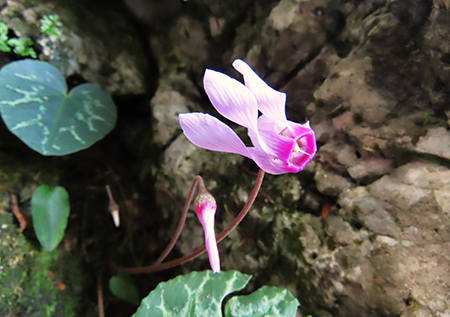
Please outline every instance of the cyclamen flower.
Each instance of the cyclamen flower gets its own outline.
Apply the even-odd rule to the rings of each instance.
[[[311,161],[317,151],[315,135],[308,122],[304,125],[287,120],[285,110],[286,94],[275,90],[267,85],[244,61],[238,59],[233,62],[233,67],[244,76],[245,85],[238,81],[222,73],[207,69],[204,76],[204,88],[212,104],[219,113],[226,118],[248,129],[248,134],[254,146],[248,148],[230,127],[209,114],[195,113],[179,114],[179,121],[185,135],[194,144],[202,148],[214,151],[236,153],[252,159],[261,169],[270,174],[296,173],[304,169],[307,163]],[[258,110],[263,114],[258,119]]]
[[[220,273],[220,262],[217,244],[215,235],[214,224],[214,218],[217,207],[215,200],[211,194],[205,190],[201,189],[198,195],[195,200],[195,211],[201,223],[204,230],[205,238],[205,245],[209,258],[211,268],[214,273]]]

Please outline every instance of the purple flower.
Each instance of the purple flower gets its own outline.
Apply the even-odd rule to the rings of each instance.
[[[268,86],[244,61],[238,59],[233,62],[233,67],[244,76],[245,85],[238,81],[222,73],[207,69],[204,76],[204,88],[212,104],[219,113],[226,118],[248,129],[248,134],[254,146],[248,148],[231,128],[216,118],[208,114],[198,113],[179,114],[179,121],[185,135],[194,144],[208,150],[240,154],[253,160],[261,169],[270,174],[296,173],[304,169],[307,163],[311,161],[316,152],[316,145],[315,134],[307,121],[304,125],[287,120],[285,112],[286,95]],[[263,114],[258,119],[258,110]]]
[[[201,189],[198,195],[195,200],[195,211],[202,225],[204,231],[205,237],[205,245],[209,258],[211,268],[214,273],[220,273],[220,262],[216,239],[215,235],[214,224],[214,218],[217,207],[214,197],[207,191]]]

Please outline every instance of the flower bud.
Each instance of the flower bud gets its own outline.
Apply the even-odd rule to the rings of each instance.
[[[211,267],[214,273],[220,273],[220,262],[216,239],[215,235],[214,224],[214,218],[217,207],[216,201],[212,195],[204,188],[200,188],[200,192],[197,196],[195,200],[195,211],[203,227],[204,232],[205,236],[205,246],[208,254]]]

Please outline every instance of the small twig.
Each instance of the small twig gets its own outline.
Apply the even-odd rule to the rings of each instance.
[[[187,262],[191,260],[204,253],[206,250],[205,246],[201,246],[203,247],[198,248],[191,253],[185,256],[165,263],[155,264],[145,267],[139,267],[129,268],[117,266],[112,263],[112,269],[116,271],[121,272],[132,274],[140,274],[153,272],[168,269]],[[257,178],[256,182],[251,194],[248,199],[246,204],[238,215],[233,221],[221,234],[217,236],[217,244],[221,241],[231,232],[236,228],[238,224],[242,221],[249,211],[254,202],[259,191],[263,180],[264,175],[264,171],[260,169]]]
[[[11,195],[11,202],[12,210],[19,223],[20,227],[20,231],[18,232],[22,233],[26,227],[28,223],[25,217],[18,207],[18,204],[17,199],[15,195]]]
[[[102,286],[102,282],[103,268],[99,273],[97,281],[97,291],[98,305],[98,309],[99,317],[105,317],[104,309],[103,290]]]
[[[153,265],[156,265],[162,263],[169,253],[170,253],[179,237],[186,221],[187,215],[197,184],[200,183],[200,186],[204,186],[202,178],[200,176],[196,176],[194,179],[186,201],[179,223],[175,232],[170,242],[166,248],[160,256]]]
[[[87,202],[85,202],[81,213],[81,226],[80,230],[81,242],[81,249],[83,256],[84,254],[84,259],[86,263],[90,263],[91,261],[90,256],[87,250],[87,238],[88,240],[87,233],[87,228],[86,230],[87,224],[87,218],[86,214],[87,206]]]

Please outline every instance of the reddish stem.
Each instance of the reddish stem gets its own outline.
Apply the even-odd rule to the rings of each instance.
[[[204,184],[202,179],[200,176],[196,176],[194,179],[190,190],[184,207],[183,212],[176,230],[174,235],[166,248],[160,256],[155,262],[152,266],[160,264],[167,256],[170,253],[179,237],[184,226],[187,216],[188,210],[195,192],[196,186],[199,182],[199,186],[204,188]]]
[[[206,250],[205,246],[201,246],[203,247],[198,248],[191,253],[187,255],[177,259],[164,263],[156,263],[146,267],[139,267],[129,268],[117,266],[113,264],[113,268],[115,271],[127,273],[132,274],[140,274],[153,272],[162,270],[174,267],[180,265],[189,261],[204,253]],[[217,236],[217,244],[230,234],[229,233],[233,231],[244,218],[246,216],[254,202],[259,191],[263,180],[264,175],[264,171],[260,169],[257,177],[256,182],[251,194],[248,199],[246,204],[238,215],[233,221],[222,233]],[[187,205],[189,207],[191,197],[188,196]]]
[[[99,317],[105,317],[104,306],[103,294],[102,281],[102,277],[103,269],[102,269],[99,274],[97,280],[97,291],[98,309]]]

